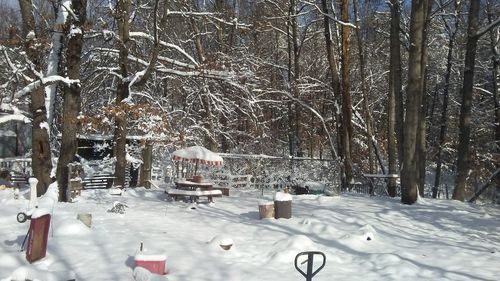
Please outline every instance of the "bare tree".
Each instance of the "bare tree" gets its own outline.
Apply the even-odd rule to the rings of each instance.
[[[418,172],[418,165],[416,156],[417,136],[417,132],[423,91],[424,67],[422,63],[424,35],[428,0],[417,0],[412,2],[411,10],[410,33],[410,43],[409,64],[406,109],[405,119],[404,138],[403,142],[404,146],[403,154],[404,158],[401,176],[402,203],[407,204],[412,204],[417,200],[419,185],[417,174]]]
[[[350,77],[349,79],[350,61],[349,36],[349,31],[350,27],[346,24],[342,24],[341,28],[342,54],[341,58],[342,94],[342,139],[344,170],[346,183],[350,183],[352,180],[352,159],[351,155],[352,141],[352,103],[350,89]],[[349,8],[347,0],[341,0],[341,20],[345,23],[349,23]]]
[[[389,92],[387,109],[388,127],[388,150],[389,172],[390,174],[394,174],[398,173],[397,155],[402,156],[402,149],[397,150],[402,146],[402,129],[403,119],[397,117],[398,110],[396,109],[402,110],[402,106],[399,104],[402,100],[401,64],[400,21],[400,9],[399,0],[391,0],[390,4],[391,14],[390,43],[390,55],[389,78]],[[393,197],[396,195],[396,179],[390,179],[388,183],[388,191],[390,196]]]
[[[37,195],[40,196],[45,193],[51,181],[50,175],[52,168],[51,154],[49,142],[49,129],[47,121],[45,102],[45,98],[43,88],[38,87],[29,90],[31,101],[30,107],[33,119],[32,124],[32,166],[34,177],[38,178]],[[33,7],[31,0],[19,0],[22,22],[22,32],[24,43],[24,48],[29,60],[28,64],[31,71],[33,79],[44,77],[41,73],[43,60],[42,54],[43,54],[42,44],[40,44],[35,23]]]
[[[78,115],[80,114],[81,102],[81,83],[75,83],[73,84],[64,86],[63,107],[61,126],[61,144],[57,168],[57,180],[59,187],[59,201],[67,201],[68,175],[68,164],[74,160],[77,150],[77,134],[79,130],[79,125]],[[64,25],[65,36],[67,38],[66,57],[65,64],[68,78],[78,80],[80,79],[81,57],[86,20],[87,0],[71,0],[71,7],[61,7],[61,9],[70,9],[73,13]]]
[[[118,0],[115,11],[115,16],[117,23],[118,31],[117,29],[119,49],[119,73],[120,75],[117,80],[117,84],[115,104],[118,108],[122,107],[129,95],[129,86],[130,82],[128,78],[129,74],[129,66],[128,59],[130,39],[130,24],[131,2],[130,0]],[[115,117],[114,140],[114,154],[116,158],[115,171],[115,178],[114,185],[120,187],[125,187],[125,171],[127,162],[126,157],[127,116],[125,112],[119,111]]]
[[[472,97],[474,82],[474,72],[476,56],[476,49],[479,38],[500,23],[500,18],[496,20],[484,28],[480,30],[479,18],[480,4],[480,0],[472,0],[469,7],[468,22],[467,38],[464,75],[463,85],[461,93],[462,99],[460,112],[459,133],[459,138],[457,166],[457,173],[453,195],[453,199],[461,201],[465,200],[465,192],[466,182],[470,166],[470,155],[469,155],[471,128],[471,119]]]
[[[453,16],[454,24],[452,27],[443,15],[443,21],[449,37],[448,40],[448,47],[446,69],[444,84],[442,106],[441,111],[439,139],[437,149],[438,149],[437,154],[435,178],[434,185],[432,191],[432,198],[437,198],[438,190],[440,184],[442,161],[442,154],[446,139],[446,133],[448,126],[448,111],[449,97],[450,81],[453,64],[453,52],[455,45],[455,40],[459,26],[459,18],[460,6],[458,1],[454,1],[454,11]]]

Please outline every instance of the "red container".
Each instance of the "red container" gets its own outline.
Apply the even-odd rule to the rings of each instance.
[[[42,258],[46,256],[47,245],[48,235],[50,224],[51,216],[48,214],[36,218],[32,218],[30,224],[28,235],[28,240],[26,254],[26,259],[31,263]]]
[[[149,270],[152,273],[163,275],[167,273],[166,266],[166,255],[160,255],[162,254],[157,255],[140,253],[135,256],[135,267],[139,266]]]

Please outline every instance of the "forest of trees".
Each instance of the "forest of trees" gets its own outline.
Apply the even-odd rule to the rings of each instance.
[[[389,0],[317,0],[215,0],[211,1],[159,0],[21,0],[0,2],[0,99],[3,111],[18,109],[31,119],[33,173],[39,180],[38,192],[42,195],[51,181],[52,157],[58,157],[56,175],[61,191],[67,184],[68,164],[75,158],[77,134],[90,133],[114,135],[115,185],[124,186],[126,164],[126,135],[141,136],[179,147],[188,144],[199,144],[216,151],[224,152],[336,159],[341,165],[342,185],[348,185],[359,172],[401,173],[402,203],[411,204],[423,195],[426,176],[432,175],[432,198],[437,196],[443,174],[454,174],[453,199],[463,201],[472,195],[477,187],[491,181],[499,187],[500,115],[498,88],[499,82],[500,2],[492,0]],[[396,182],[389,181],[389,195],[396,196]],[[60,200],[65,201],[65,192],[60,192]]]

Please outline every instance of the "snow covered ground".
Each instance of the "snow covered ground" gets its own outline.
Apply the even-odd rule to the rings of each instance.
[[[274,197],[270,190],[263,198],[258,191],[231,191],[231,197],[216,198],[213,204],[199,203],[167,202],[163,190],[128,189],[122,196],[111,196],[106,190],[84,191],[77,203],[56,203],[53,213],[53,224],[49,234],[47,257],[30,265],[25,258],[25,252],[19,251],[30,222],[21,223],[16,222],[16,214],[28,207],[29,193],[22,191],[20,200],[15,200],[12,189],[0,191],[0,280],[11,280],[12,274],[31,274],[39,280],[62,280],[56,272],[73,272],[79,280],[134,280],[134,258],[142,241],[147,254],[166,254],[168,274],[162,277],[151,275],[149,280],[192,281],[277,281],[306,280],[294,269],[294,259],[297,253],[310,250],[323,251],[326,256],[326,265],[312,280],[500,280],[500,211],[498,207],[473,205],[452,201],[422,199],[412,206],[403,205],[396,199],[350,195],[331,197],[312,195],[293,196],[293,218],[259,220],[258,202]],[[91,213],[93,226],[88,228],[76,218],[78,213]],[[125,213],[119,214],[108,212],[116,201],[126,204]],[[227,252],[218,246],[220,240],[232,240],[234,244]],[[137,279],[146,281],[148,277],[139,277],[141,272],[137,270]]]

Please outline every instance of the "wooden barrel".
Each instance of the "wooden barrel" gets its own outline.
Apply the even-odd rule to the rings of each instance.
[[[274,202],[270,201],[268,202],[259,202],[259,211],[260,219],[267,218],[273,218],[275,210],[274,209]]]
[[[288,201],[274,201],[274,205],[275,219],[283,218],[290,219],[292,216],[292,201],[290,200]]]

